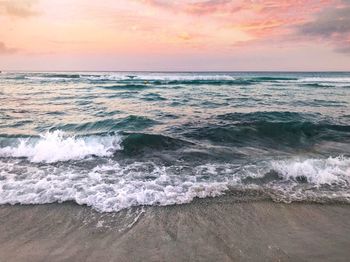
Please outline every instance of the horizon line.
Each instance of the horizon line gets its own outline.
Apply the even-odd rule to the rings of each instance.
[[[1,73],[10,72],[32,72],[34,73],[49,72],[103,72],[113,73],[114,72],[127,73],[131,72],[140,73],[350,73],[350,70],[278,70],[280,71],[272,70],[191,70],[135,70],[16,70],[8,70],[0,70]]]

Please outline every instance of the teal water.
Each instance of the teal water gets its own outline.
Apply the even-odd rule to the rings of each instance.
[[[305,201],[310,202],[350,202],[350,73],[229,73],[225,72],[201,73],[89,72],[5,72],[0,75],[0,204],[38,204],[71,201],[90,206],[98,211],[110,212],[141,205],[166,205],[187,203],[198,197],[212,197],[224,194],[260,196],[279,202]]]

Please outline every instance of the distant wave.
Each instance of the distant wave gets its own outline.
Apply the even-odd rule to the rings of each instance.
[[[162,81],[166,82],[175,81],[194,81],[199,80],[197,81],[203,80],[212,81],[229,80],[227,81],[235,80],[235,77],[228,74],[227,75],[223,74],[198,75],[198,74],[158,74],[145,74],[139,73],[134,75],[122,74],[111,74],[89,75],[81,75],[81,77],[88,80],[115,81]]]
[[[81,77],[81,75],[79,74],[41,74],[43,75],[39,75],[39,76],[47,78],[61,78],[76,79]]]
[[[275,76],[277,77],[269,76],[270,77],[264,76],[266,77],[251,77],[251,80],[259,82],[270,81],[294,81],[299,79],[295,77],[279,77]]]
[[[5,79],[20,80],[26,80],[44,82],[50,82],[61,81],[66,82],[79,80],[80,81],[96,84],[107,83],[112,85],[100,86],[107,89],[128,88],[146,88],[151,86],[170,85],[255,85],[261,83],[267,83],[271,82],[282,83],[293,83],[291,82],[310,84],[314,87],[323,86],[333,85],[341,87],[350,84],[350,78],[346,77],[336,76],[332,77],[328,76],[316,76],[304,77],[301,75],[272,75],[261,76],[250,74],[220,73],[221,74],[187,73],[121,73],[87,73],[83,72],[79,73],[63,73],[18,73],[20,74],[8,73],[5,74]]]
[[[308,78],[304,78],[298,79],[298,82],[319,82],[324,83],[328,82],[328,83],[332,82],[337,83],[350,83],[350,78],[348,77],[306,77]]]

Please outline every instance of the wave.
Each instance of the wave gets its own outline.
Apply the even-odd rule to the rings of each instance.
[[[10,145],[0,148],[0,157],[6,158],[10,157],[19,158],[25,158],[32,162],[37,162],[52,163],[60,161],[78,160],[93,156],[104,157],[112,156],[115,151],[121,149],[120,142],[121,144],[121,139],[118,135],[110,136],[91,136],[81,137],[69,136],[61,131],[56,130],[57,131],[49,132],[38,137],[22,138],[13,138],[9,140],[15,145]]]
[[[281,81],[294,81],[299,79],[295,77],[279,77],[267,76],[265,77],[252,77],[251,80],[260,82]]]
[[[318,82],[350,82],[350,77],[311,77],[287,76],[268,76],[232,74],[205,74],[201,73],[185,74],[156,74],[152,73],[148,74],[143,74],[141,73],[133,75],[128,75],[120,73],[115,74],[87,75],[79,75],[83,78],[89,80],[114,81],[158,81],[160,83],[185,82],[189,82],[193,81],[195,83],[197,80],[200,84],[202,80],[203,83],[212,81],[213,82],[238,81],[245,81],[266,82],[281,81]]]
[[[51,163],[63,161],[80,160],[91,156],[100,157],[111,157],[117,151],[127,155],[135,155],[146,152],[164,150],[175,150],[183,147],[192,145],[192,143],[184,140],[163,135],[142,133],[134,133],[122,132],[120,136],[114,132],[109,132],[97,133],[89,135],[79,136],[70,135],[60,130],[53,130],[39,136],[5,135],[0,135],[0,158],[25,158],[34,163]]]
[[[78,74],[25,74],[24,77],[25,80],[42,83],[49,82],[64,82],[75,81],[80,80],[80,75]]]
[[[19,75],[15,74],[17,75],[9,74],[5,74],[5,75],[4,79],[11,80],[24,80],[26,79],[25,75]]]
[[[196,198],[214,197],[239,191],[248,193],[254,190],[261,191],[272,200],[280,202],[306,201],[317,202],[337,201],[350,203],[350,159],[343,157],[331,158],[325,159],[292,159],[266,162],[265,164],[240,166],[227,164],[222,165],[213,163],[199,166],[163,166],[157,165],[152,162],[136,162],[126,165],[122,165],[110,158],[107,162],[88,169],[83,169],[72,166],[54,166],[46,164],[28,166],[26,163],[0,160],[1,175],[0,184],[0,204],[42,204],[58,202],[73,201],[81,205],[88,205],[101,212],[114,212],[134,206],[149,205],[168,205],[189,203]],[[246,200],[243,192],[241,200]]]
[[[130,115],[124,118],[112,119],[112,118],[96,121],[79,123],[75,123],[60,125],[53,126],[50,131],[59,130],[68,132],[79,133],[88,133],[95,132],[93,133],[100,132],[98,133],[105,132],[103,133],[115,131],[126,130],[133,131],[142,129],[153,126],[153,125],[157,124],[157,121],[141,116]]]
[[[158,122],[144,117],[131,115],[127,117],[118,119],[107,119],[98,121],[53,126],[46,135],[39,137],[31,137],[0,135],[0,157],[6,154],[10,156],[25,157],[34,161],[41,161],[33,150],[42,143],[48,143],[52,141],[55,148],[64,146],[70,148],[65,144],[67,139],[77,146],[82,140],[87,148],[86,142],[92,143],[93,137],[97,142],[106,143],[118,136],[115,132],[119,132],[124,137],[118,141],[113,141],[123,148],[122,152],[127,155],[140,154],[146,152],[156,152],[160,150],[175,151],[171,154],[177,154],[177,149],[184,148],[190,150],[196,147],[210,154],[209,144],[221,149],[231,147],[235,150],[244,147],[249,147],[257,149],[280,150],[287,152],[291,150],[302,150],[311,149],[316,145],[326,142],[338,142],[345,143],[350,140],[350,126],[346,117],[336,119],[326,118],[320,114],[313,114],[275,111],[271,112],[232,113],[214,116],[201,124],[197,123],[184,123],[169,127],[166,134],[148,133],[147,129],[151,130]],[[89,155],[104,156],[108,153],[99,153],[91,149],[84,149],[82,155]],[[68,134],[80,134],[80,136],[69,136]],[[62,160],[64,155],[57,158]],[[78,155],[71,158],[78,159]]]
[[[146,83],[144,84],[137,84],[130,83],[126,84],[111,85],[107,86],[101,86],[99,87],[105,89],[110,90],[129,89],[143,89],[148,88],[151,86]]]
[[[227,188],[226,184],[213,182],[196,182],[188,176],[180,177],[173,176],[168,172],[167,168],[158,166],[152,163],[134,163],[123,167],[114,162],[107,164],[97,166],[91,170],[80,171],[68,168],[64,169],[55,169],[48,167],[38,167],[36,166],[29,168],[18,163],[16,167],[0,161],[0,166],[2,170],[6,170],[6,174],[5,178],[0,180],[0,184],[3,190],[0,191],[0,204],[39,204],[70,201],[74,201],[78,204],[91,206],[98,211],[105,212],[114,212],[134,206],[147,205],[164,205],[181,204],[190,202],[197,197],[203,197],[217,196],[223,193]],[[12,179],[17,176],[16,171],[18,168],[22,170],[21,179]]]
[[[300,85],[303,87],[307,87],[320,88],[350,88],[350,82],[339,83],[331,82],[322,83],[320,82],[313,82],[308,83],[304,83]]]
[[[72,79],[79,79],[89,81],[111,82],[112,81],[134,81],[138,82],[143,81],[158,81],[163,82],[182,81],[186,82],[195,81],[218,81],[216,82],[224,81],[247,80],[259,82],[259,81],[264,82],[284,81],[291,82],[297,81],[298,82],[330,82],[341,83],[350,82],[350,78],[348,74],[344,75],[334,75],[328,74],[316,76],[311,74],[295,74],[297,73],[289,74],[282,74],[236,73],[155,73],[148,73],[136,72],[132,73],[120,72],[101,73],[97,72],[93,73],[79,72],[26,72],[14,73],[9,72],[2,74],[6,77],[23,77],[32,78],[39,77],[37,78]]]
[[[320,114],[312,114],[302,113],[287,111],[256,111],[258,112],[244,113],[230,113],[216,116],[219,120],[229,120],[234,122],[247,123],[263,121],[268,122],[279,122],[302,121],[314,121],[319,120]]]
[[[42,82],[63,81],[65,82],[78,80],[92,84],[113,84],[109,86],[100,86],[107,89],[121,89],[134,88],[132,89],[148,88],[153,86],[194,85],[238,85],[242,86],[249,85],[254,85],[266,82],[290,83],[313,84],[319,83],[320,87],[323,86],[335,85],[341,87],[345,85],[348,87],[350,80],[349,76],[327,76],[323,77],[305,76],[293,74],[289,75],[261,75],[257,74],[221,73],[216,74],[194,73],[125,73],[121,72],[109,73],[98,73],[88,74],[83,72],[71,73],[66,73],[26,73],[16,74],[13,79],[25,79]],[[312,87],[318,87],[315,85]],[[9,75],[8,77],[13,77]]]
[[[274,171],[281,175],[284,180],[292,180],[297,182],[308,183],[318,186],[327,184],[332,185],[339,184],[348,186],[350,181],[350,159],[343,157],[337,157],[335,158],[331,157],[327,159],[313,159],[299,160],[277,161],[272,162],[271,166]]]
[[[252,85],[261,82],[287,81],[298,80],[298,78],[290,77],[260,77],[248,76],[244,77],[240,76],[238,77],[230,75],[204,75],[200,74],[196,75],[152,75],[154,74],[146,75],[141,75],[143,74],[131,76],[127,75],[104,75],[97,77],[87,77],[86,79],[94,81],[97,83],[100,81],[110,82],[110,81],[114,82],[117,81],[119,85],[114,85],[103,87],[108,89],[131,88],[146,88],[151,86],[166,85],[236,85]]]
[[[45,78],[61,78],[76,79],[81,77],[80,74],[64,74],[57,73],[53,74],[41,74],[40,76],[44,77]]]
[[[211,80],[215,81],[226,80],[234,80],[235,78],[227,73],[227,75],[223,74],[216,74],[218,75],[212,74],[156,74],[152,73],[146,74],[139,73],[136,75],[132,75],[121,73],[110,73],[112,74],[88,75],[81,75],[81,77],[90,80],[113,81],[124,81],[122,80],[131,81],[163,81],[167,82],[172,81],[186,81],[201,80],[205,80],[209,81]]]
[[[300,82],[319,82],[324,83],[328,82],[341,83],[350,83],[350,78],[348,77],[305,77],[307,78],[302,78],[297,81]]]
[[[218,86],[225,85],[233,86],[234,85],[252,85],[256,82],[249,80],[242,79],[232,80],[145,80],[141,79],[139,80],[122,80],[118,81],[118,84],[102,86],[99,86],[100,88],[112,90],[127,89],[142,89],[155,87],[160,86],[174,86],[191,85],[195,86],[208,85],[214,85]]]
[[[102,82],[116,82],[119,84],[105,87],[106,88],[114,89],[123,88],[145,88],[153,86],[166,85],[215,85],[219,86],[224,85],[228,85],[232,86],[239,85],[243,86],[248,85],[254,85],[267,82],[290,83],[299,83],[316,87],[338,86],[341,87],[347,86],[350,82],[350,78],[346,77],[336,77],[332,78],[326,77],[310,77],[306,78],[282,76],[278,77],[270,76],[241,76],[217,75],[177,76],[163,76],[143,75],[139,75],[132,78],[126,76],[98,78],[88,79],[93,80],[97,83]]]
[[[179,148],[185,146],[191,145],[191,143],[183,140],[170,137],[162,135],[152,134],[137,133],[133,133],[126,136],[123,140],[121,145],[123,146],[123,152],[127,154],[133,154],[140,153],[147,150],[174,150]]]
[[[217,122],[203,126],[195,127],[188,129],[182,129],[183,135],[188,138],[199,140],[205,140],[221,144],[240,146],[252,145],[253,147],[266,146],[269,148],[274,148],[284,146],[308,146],[323,140],[330,141],[342,141],[350,139],[350,125],[328,119],[324,119],[319,115],[304,114],[289,112],[256,112],[254,113],[234,113],[217,116]]]
[[[252,81],[245,79],[222,80],[209,79],[198,79],[196,80],[180,80],[164,81],[160,81],[156,84],[161,85],[213,85],[217,86],[224,85],[250,85],[254,84]]]

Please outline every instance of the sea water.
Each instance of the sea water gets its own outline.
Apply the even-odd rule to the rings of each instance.
[[[188,73],[132,72],[3,72],[0,76],[0,204],[40,204],[73,201],[81,205],[87,205],[100,212],[114,212],[134,206],[185,204],[196,198],[216,197],[225,194],[243,198],[259,195],[271,201],[291,203],[298,201],[328,203],[350,203],[350,73],[310,73],[198,72]]]

